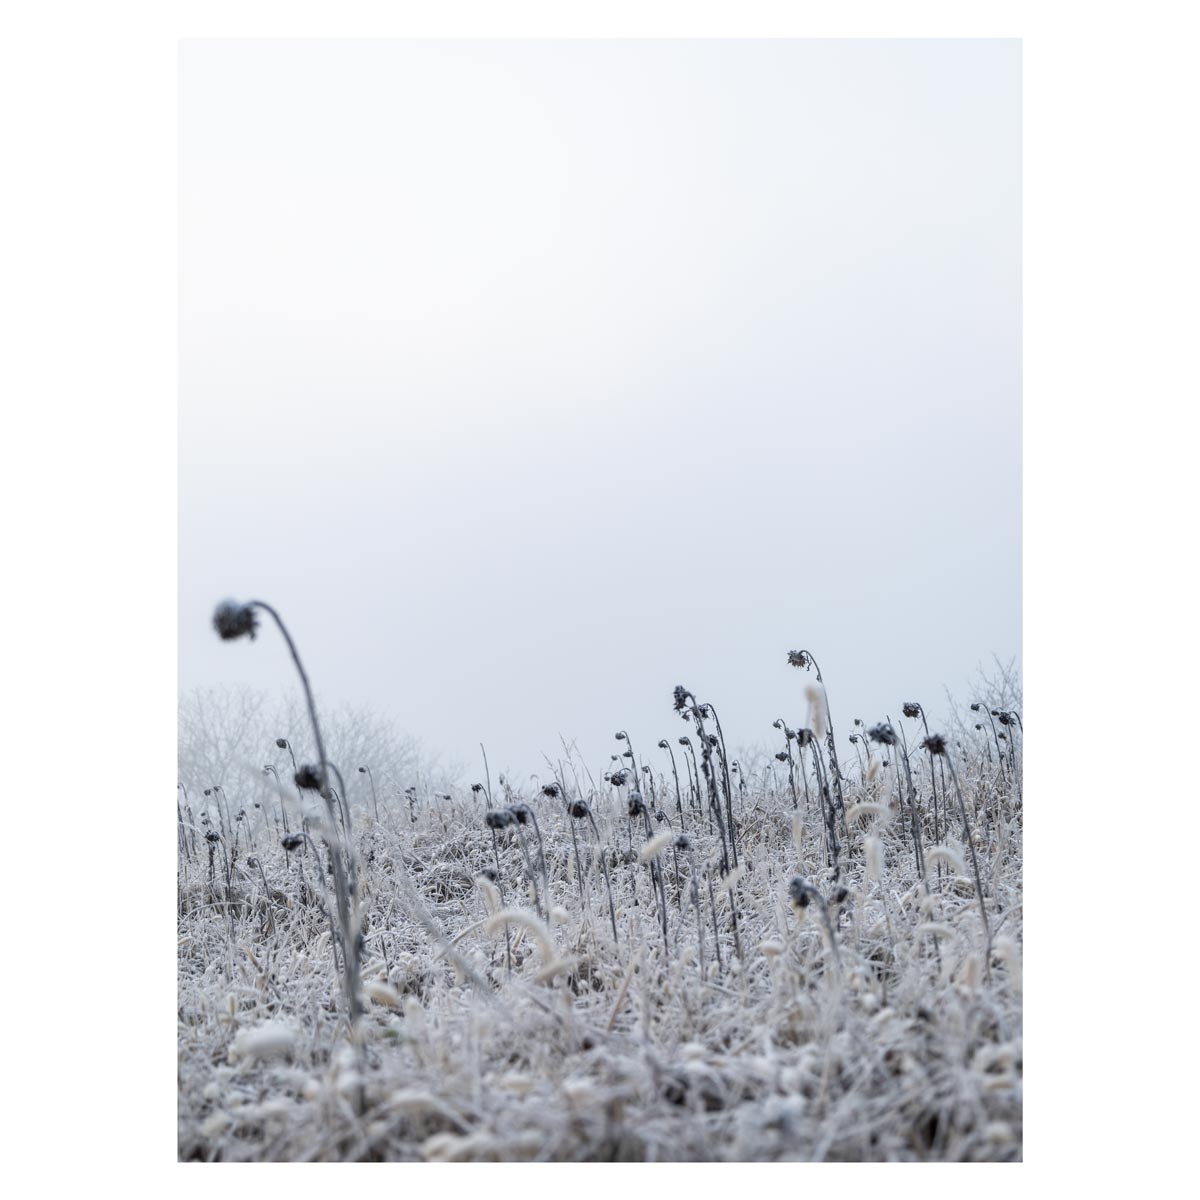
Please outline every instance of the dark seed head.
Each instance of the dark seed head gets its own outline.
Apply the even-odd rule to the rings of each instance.
[[[688,699],[695,700],[690,692],[680,684],[674,688],[674,707],[677,712],[684,714],[688,706]]]
[[[543,795],[549,798],[557,798],[560,794],[560,790],[557,783],[551,783],[543,787],[542,792]]]
[[[788,890],[790,898],[795,905],[802,908],[807,907],[810,902],[810,896],[811,888],[800,876],[796,876],[790,881]]]
[[[787,658],[788,664],[796,668],[808,669],[810,665],[810,658],[806,651],[789,651]]]
[[[669,745],[666,739],[661,739],[657,744],[659,748],[669,749]]]
[[[486,866],[480,870],[480,875],[494,883],[498,882],[499,877],[494,867]]]
[[[880,723],[868,729],[868,736],[871,741],[890,746],[896,745],[897,737],[893,728],[889,723]]]
[[[298,788],[302,790],[314,790],[319,791],[322,785],[321,773],[318,767],[312,764],[301,764],[294,774],[294,780]]]
[[[588,807],[584,801],[576,800],[570,803],[568,810],[570,816],[575,819],[580,820],[586,818],[589,812]]]
[[[510,810],[490,810],[485,813],[484,819],[487,826],[494,830],[503,829],[514,823],[516,818]]]
[[[531,815],[531,811],[528,806],[522,803],[510,806],[509,811],[517,823],[524,826],[529,823]]]
[[[690,839],[684,834],[680,834],[675,837],[674,843],[675,847],[680,850],[685,852],[690,850]]]
[[[836,904],[842,904],[848,899],[850,894],[848,889],[844,886],[836,889],[832,895],[831,899]]]
[[[288,742],[286,738],[278,737],[275,742],[276,746],[281,749],[287,748]]]
[[[217,606],[213,618],[214,627],[223,640],[235,640],[245,635],[254,640],[257,630],[257,614],[251,606],[238,604],[232,601],[225,601]]]
[[[636,791],[630,791],[628,799],[628,813],[631,818],[639,816],[646,810],[640,793]]]
[[[933,734],[923,740],[922,746],[934,755],[944,755],[946,752],[946,745],[944,737],[938,734]]]
[[[220,841],[220,835],[215,831],[209,831],[205,836],[207,841],[210,843],[216,843]]]
[[[912,702],[905,702],[902,707],[903,715],[908,718],[915,718],[921,715],[921,707],[918,703]]]
[[[479,783],[475,783],[471,785],[471,791],[476,794],[478,794],[484,791],[483,785]]]
[[[788,757],[787,753],[783,752],[777,752],[774,757],[777,761],[782,762],[788,762]]]

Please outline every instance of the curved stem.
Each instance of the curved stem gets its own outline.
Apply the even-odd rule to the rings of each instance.
[[[677,810],[679,815],[681,832],[684,828],[684,815],[682,803],[681,794],[676,764],[671,746],[667,741],[666,745],[672,764],[673,774],[677,800]]]

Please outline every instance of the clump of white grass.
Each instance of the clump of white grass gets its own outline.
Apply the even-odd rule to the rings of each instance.
[[[296,1035],[293,1028],[280,1022],[269,1021],[257,1026],[240,1030],[229,1048],[229,1062],[236,1062],[240,1060],[257,1061],[290,1056],[296,1043]]]
[[[656,857],[671,845],[675,836],[671,829],[657,835],[645,842],[639,853],[639,863],[644,865]]]
[[[827,732],[827,699],[824,686],[820,681],[812,680],[806,684],[804,691],[808,705],[807,712],[807,724],[818,739],[824,739]]]
[[[867,878],[876,881],[882,880],[884,856],[882,839],[878,836],[873,835],[864,838],[864,862],[865,874]]]

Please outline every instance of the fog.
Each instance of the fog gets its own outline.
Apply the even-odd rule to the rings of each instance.
[[[840,733],[856,715],[873,722],[917,699],[937,719],[980,662],[1021,655],[1020,44],[1014,41],[511,42],[184,42],[181,50],[179,687],[227,683],[290,692],[296,677],[282,640],[269,628],[254,642],[220,643],[210,626],[213,604],[227,597],[270,600],[287,620],[321,698],[374,707],[478,777],[482,741],[494,773],[541,771],[564,735],[602,767],[623,728],[649,762],[657,739],[687,732],[671,705],[676,683],[715,704],[731,745],[768,741],[776,716],[803,725],[805,675],[785,665],[789,649],[809,649],[820,663]]]

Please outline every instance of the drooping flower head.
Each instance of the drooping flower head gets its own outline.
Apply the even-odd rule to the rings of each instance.
[[[257,615],[252,606],[239,604],[233,601],[225,601],[217,606],[213,618],[214,627],[223,640],[234,640],[247,635],[253,640],[256,636],[258,620]]]
[[[294,780],[298,788],[302,790],[321,790],[321,773],[318,767],[312,764],[301,764],[294,774]]]

